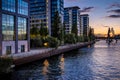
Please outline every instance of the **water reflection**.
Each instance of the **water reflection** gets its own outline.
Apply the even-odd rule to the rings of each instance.
[[[64,72],[64,55],[63,53],[60,57],[59,68],[60,66],[61,72],[61,76]]]
[[[47,80],[48,78],[47,74],[49,71],[48,72],[49,63],[47,59],[43,62],[44,65],[42,71],[43,76],[44,74],[44,79]]]
[[[77,50],[68,52],[64,54],[59,55],[48,58],[42,61],[41,60],[39,61],[34,62],[28,65],[26,65],[15,70],[14,74],[16,75],[14,76],[18,75],[16,80],[120,80],[120,44],[119,40],[117,44],[112,44],[108,46],[105,41],[101,41],[99,42],[98,42],[94,45],[90,47],[84,48]]]
[[[58,60],[57,58],[54,58],[56,60],[56,63],[54,63],[50,59],[46,59],[44,60],[43,65],[45,65],[43,66],[42,73],[44,75],[44,80],[50,80],[50,79],[53,80],[53,79],[57,79],[61,77],[61,75],[64,73],[64,55],[63,54],[59,56]],[[52,62],[52,64],[50,64]],[[49,63],[50,62],[50,63]]]

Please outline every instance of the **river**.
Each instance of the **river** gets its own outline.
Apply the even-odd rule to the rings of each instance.
[[[12,79],[17,80],[120,80],[120,42],[119,40],[117,44],[115,43],[110,44],[112,45],[105,44],[107,43],[103,40],[100,41],[95,43],[94,45],[86,47],[87,48],[82,48],[78,50],[72,51],[62,54],[58,55],[45,59],[33,62],[22,66],[15,69],[14,73],[13,71]]]

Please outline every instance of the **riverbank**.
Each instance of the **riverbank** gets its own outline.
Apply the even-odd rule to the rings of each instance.
[[[16,80],[53,80],[120,80],[120,46],[120,42],[119,40],[117,44],[114,44],[108,45],[105,40],[102,40],[98,41],[93,45],[90,47],[85,47],[80,49],[67,52],[64,53],[64,55],[58,55],[45,59],[36,61],[26,65],[21,66],[17,68],[15,68],[14,76],[18,78]]]
[[[85,42],[83,43],[69,44],[68,45],[60,46],[56,49],[57,48],[50,48],[38,49],[34,49],[30,50],[30,52],[19,53],[17,54],[9,55],[9,57],[12,57],[14,65],[18,66],[23,64],[28,63],[33,61],[38,60],[49,57],[55,55],[70,51],[76,49],[81,48],[92,44],[95,42]]]

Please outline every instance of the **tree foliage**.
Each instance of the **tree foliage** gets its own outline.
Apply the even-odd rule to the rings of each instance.
[[[88,37],[89,41],[91,41],[95,39],[95,37],[91,27],[90,28],[88,33]]]
[[[65,32],[65,25],[64,24],[62,25],[61,23],[60,32],[60,33],[58,37],[60,37],[58,39],[60,40],[60,44],[64,44],[64,40]]]
[[[73,24],[72,26],[72,30],[71,33],[73,33],[77,36],[78,33],[77,24]]]
[[[4,73],[8,73],[11,72],[11,65],[13,65],[13,61],[12,58],[9,57],[8,59],[8,57],[4,58],[0,57],[0,75]]]
[[[75,34],[71,33],[73,34],[66,34],[64,39],[65,43],[71,44],[76,43],[77,40],[76,39]]]
[[[60,17],[58,11],[55,13],[54,19],[52,25],[52,36],[56,38],[59,38],[60,32],[60,23],[61,25]]]
[[[39,35],[37,35],[37,36],[31,39],[30,40],[30,47],[32,48],[36,48],[43,47],[43,38]]]
[[[77,36],[77,42],[83,42],[84,41],[84,37],[82,36]]]
[[[38,35],[39,33],[39,29],[36,27],[32,27],[30,30],[30,34],[33,35]]]
[[[48,36],[45,40],[45,42],[49,43],[48,44],[48,47],[57,48],[59,45],[59,40],[56,38]]]
[[[41,26],[39,32],[42,37],[46,37],[48,34],[48,28],[46,27],[41,23]]]

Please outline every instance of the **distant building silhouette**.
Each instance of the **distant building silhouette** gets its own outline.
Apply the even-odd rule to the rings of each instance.
[[[80,31],[81,29],[80,34],[83,35],[88,36],[89,26],[89,15],[87,14],[84,14],[80,15]]]
[[[80,34],[80,8],[78,6],[74,6],[72,7],[68,7],[64,8],[64,16],[65,30],[66,34],[69,33],[71,33],[72,27],[74,27],[74,25],[76,25],[78,30],[77,34],[78,33],[79,36]]]

